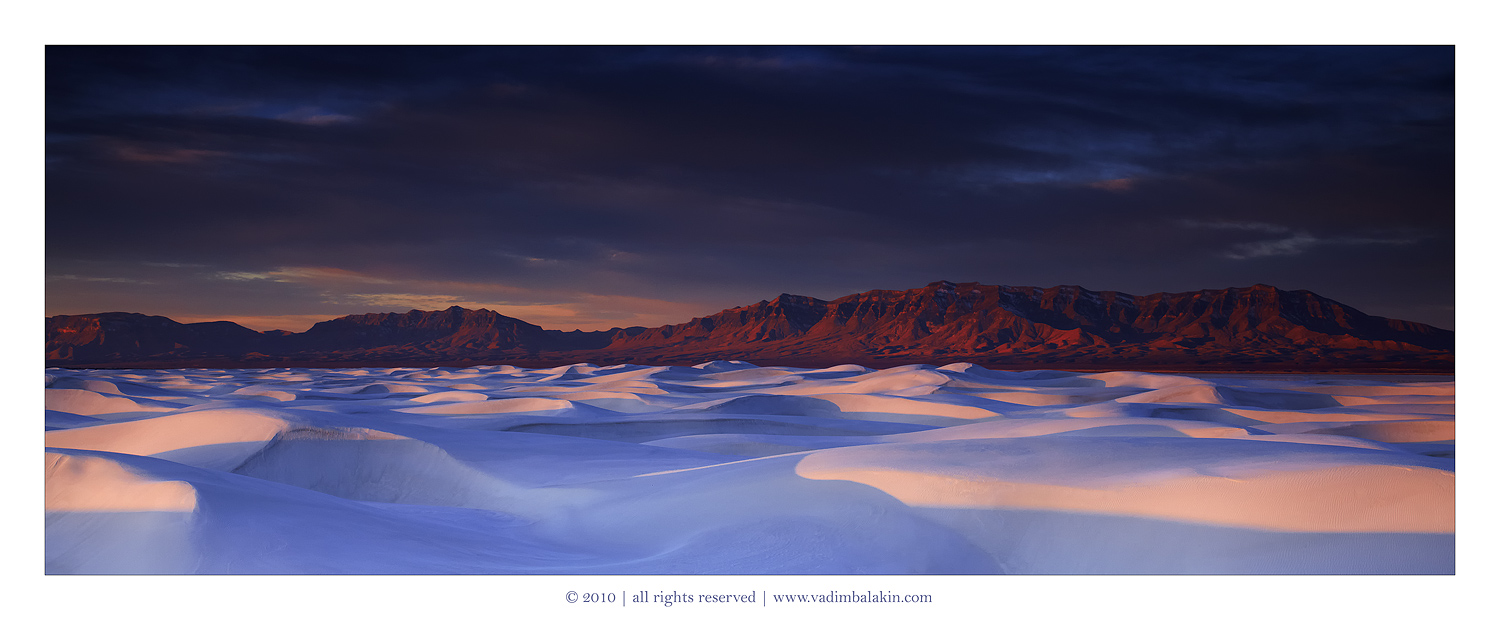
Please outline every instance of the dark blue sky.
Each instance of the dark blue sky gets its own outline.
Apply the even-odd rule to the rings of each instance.
[[[940,280],[1043,286],[1067,284],[1139,294],[1265,284],[1313,291],[1375,314],[1452,328],[1454,319],[1454,49],[1450,47],[882,47],[878,48],[694,47],[51,47],[46,51],[46,314],[127,311],[302,331],[315,320],[351,313],[483,306],[550,328],[662,325],[790,292],[828,299],[876,288],[905,289]]]

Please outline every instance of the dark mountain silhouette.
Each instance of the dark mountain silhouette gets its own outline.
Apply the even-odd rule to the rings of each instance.
[[[183,324],[164,317],[122,312],[104,313],[72,316],[64,315],[47,318],[47,361],[75,361],[86,362],[158,359],[176,359],[188,357],[216,357],[231,358],[251,354],[267,346],[276,336],[255,331],[229,321]]]
[[[268,362],[445,361],[469,361],[491,359],[529,359],[545,352],[600,349],[610,343],[614,335],[628,331],[619,329],[591,332],[550,330],[488,310],[469,310],[455,306],[443,311],[351,315],[318,323],[304,333],[277,330],[257,332],[230,322],[182,324],[165,317],[119,312],[47,318],[47,361],[82,364],[150,362],[181,360]]]
[[[600,348],[608,344],[619,329],[597,332],[565,332],[550,330],[485,309],[469,310],[455,306],[443,311],[429,312],[415,310],[402,314],[374,314],[352,315],[316,324],[305,333],[289,335],[281,350],[287,352],[336,352],[363,359],[470,359],[475,357],[527,357],[546,351]]]
[[[549,330],[490,311],[453,307],[443,311],[353,315],[319,323],[304,333],[256,332],[228,322],[180,324],[165,318],[123,313],[48,318],[48,363],[55,365],[180,365],[189,360],[238,365],[307,365],[511,363],[521,365],[552,365],[569,362],[666,364],[736,358],[762,364],[817,365],[856,363],[872,366],[968,361],[992,367],[1117,368],[1172,370],[1379,370],[1451,372],[1454,358],[1454,332],[1412,322],[1375,317],[1307,291],[1286,291],[1267,286],[1139,296],[1064,286],[1041,288],[943,282],[905,291],[870,291],[827,301],[790,294],[675,325],[590,332]]]

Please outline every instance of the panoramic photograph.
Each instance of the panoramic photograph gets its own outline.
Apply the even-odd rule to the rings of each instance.
[[[1455,575],[1456,49],[1452,46],[325,46],[47,45],[45,53],[45,574],[50,575]],[[566,604],[931,603],[919,589],[695,592],[668,588],[566,592]]]

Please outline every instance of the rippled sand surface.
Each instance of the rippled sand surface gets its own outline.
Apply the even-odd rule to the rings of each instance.
[[[226,370],[46,371],[46,571],[50,573],[353,573],[816,574],[1095,573],[1450,573],[1454,572],[1454,385],[1450,378],[1237,375],[1187,376],[1130,372],[992,371],[968,364],[871,369],[851,365],[809,369],[715,362],[692,367],[615,366]]]

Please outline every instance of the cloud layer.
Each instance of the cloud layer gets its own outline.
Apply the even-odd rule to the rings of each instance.
[[[941,279],[1024,285],[1073,284],[1140,294],[1264,284],[1310,289],[1373,313],[1452,327],[1454,284],[1454,53],[1449,47],[1097,47],[695,48],[563,47],[233,48],[53,46],[47,49],[47,314],[127,310],[174,316],[317,316],[447,305],[486,306],[551,328],[660,325],[789,292],[829,298],[874,288],[910,288]]]

